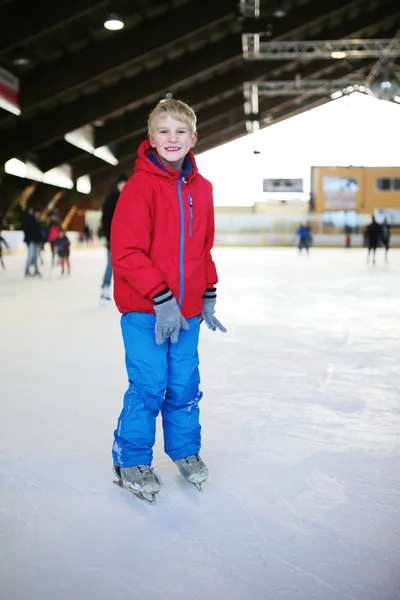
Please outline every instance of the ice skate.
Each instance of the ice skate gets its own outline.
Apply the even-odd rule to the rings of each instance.
[[[117,478],[116,484],[127,489],[139,498],[153,504],[155,502],[156,494],[161,490],[161,482],[158,476],[154,471],[150,465],[140,465],[126,468],[115,465],[114,464],[113,471]]]
[[[103,286],[102,289],[100,300],[100,305],[103,306],[109,305],[111,302],[111,295],[110,286]]]
[[[208,476],[208,470],[205,464],[199,455],[195,454],[182,459],[174,461],[183,477],[190,483],[196,486],[199,491],[202,491],[202,484],[207,480]]]

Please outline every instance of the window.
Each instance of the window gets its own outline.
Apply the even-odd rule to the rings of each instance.
[[[376,181],[376,189],[379,191],[389,191],[400,190],[400,178],[377,178]]]
[[[381,191],[386,191],[391,189],[391,179],[387,178],[378,178],[376,184],[377,189]]]

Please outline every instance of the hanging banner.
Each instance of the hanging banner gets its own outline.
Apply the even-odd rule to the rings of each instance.
[[[0,107],[16,115],[20,115],[21,113],[19,102],[19,79],[7,70],[0,66]]]
[[[400,227],[400,208],[380,208],[374,210],[374,214],[376,219],[378,223],[383,223],[384,219],[387,219],[388,223],[396,227]]]
[[[353,177],[345,177],[336,176],[332,177],[323,177],[323,187],[325,198],[325,209],[343,209],[347,210],[356,208],[357,194],[359,190],[358,180]]]
[[[285,192],[283,193],[292,192],[303,192],[303,179],[263,179],[263,192]]]

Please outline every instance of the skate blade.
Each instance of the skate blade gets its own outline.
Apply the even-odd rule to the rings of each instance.
[[[156,495],[155,493],[151,494],[146,494],[146,495],[141,492],[139,492],[135,491],[128,487],[124,485],[123,481],[120,479],[116,480],[113,480],[113,483],[117,485],[122,488],[124,488],[131,493],[137,498],[150,504],[155,504],[156,500]]]

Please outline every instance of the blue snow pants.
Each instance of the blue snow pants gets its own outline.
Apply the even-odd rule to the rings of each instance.
[[[180,330],[178,343],[172,344],[169,339],[158,347],[155,342],[155,314],[131,312],[121,316],[121,326],[125,350],[129,387],[125,394],[123,408],[114,434],[113,457],[114,464],[124,468],[141,464],[151,465],[155,440],[157,416],[161,410],[164,436],[164,450],[171,459],[175,460],[199,453],[201,444],[201,428],[199,422],[199,409],[198,404],[202,396],[199,387],[200,380],[199,371],[198,344],[200,325],[198,318],[188,319],[189,331]]]

